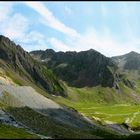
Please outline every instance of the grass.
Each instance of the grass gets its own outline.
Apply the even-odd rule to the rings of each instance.
[[[35,132],[43,135],[48,136],[55,138],[98,138],[97,136],[105,137],[107,138],[112,137],[116,137],[117,134],[103,128],[91,128],[81,129],[73,127],[70,126],[56,121],[51,119],[50,116],[48,119],[48,117],[41,114],[28,107],[16,107],[11,104],[11,102],[14,102],[14,98],[7,93],[4,95],[6,96],[3,101],[2,99],[1,101],[4,105],[3,109],[7,112],[11,114],[16,120],[22,123],[27,126]],[[10,105],[9,103],[10,101]],[[8,101],[5,101],[6,100]]]
[[[60,104],[66,106],[73,108],[77,110],[81,113],[88,117],[92,118],[94,122],[96,120],[92,117],[96,117],[100,119],[102,124],[103,124],[107,121],[114,122],[120,124],[124,122],[128,118],[129,118],[133,117],[133,113],[139,111],[140,107],[139,103],[135,101],[130,93],[135,92],[121,83],[119,85],[122,89],[118,92],[116,92],[115,89],[106,87],[106,88],[98,86],[99,87],[87,88],[78,88],[66,87],[68,95],[67,99],[59,96],[60,97],[53,97],[51,96],[43,90],[31,82],[22,78],[14,73],[9,71],[10,72],[6,75],[12,78],[11,79],[19,85],[24,85],[31,86],[36,89],[39,93],[54,100]],[[115,136],[116,135],[112,134],[106,130],[100,130],[98,129],[91,132],[87,131],[87,132],[75,129],[65,125],[57,123],[50,119],[28,108],[20,109],[21,108],[16,109],[12,108],[12,112],[10,109],[10,113],[14,115],[18,121],[20,121],[26,125],[30,127],[38,133],[45,135],[50,136],[61,138],[83,138],[81,137],[87,138],[91,138],[96,137],[95,134],[99,136],[102,136],[107,138]],[[130,123],[130,126],[135,127],[139,126],[140,124],[139,125],[140,120],[138,116],[136,116],[136,117],[132,123]],[[8,98],[7,96],[6,99]]]
[[[140,105],[132,95],[132,90],[127,87],[121,83],[120,84],[121,89],[118,93],[112,88],[105,88],[101,87],[85,88],[78,89],[78,88],[67,87],[68,97],[69,98],[58,97],[54,97],[54,100],[59,103],[61,104],[75,109],[83,115],[93,119],[95,122],[95,117],[99,119],[102,124],[105,124],[107,120],[113,123],[121,124],[125,122],[129,117],[130,121],[132,117],[133,117],[134,113],[140,111]],[[140,117],[136,117],[129,125],[132,127],[136,126],[135,127],[140,125]]]
[[[86,116],[92,118],[92,117],[96,117],[100,119],[102,123],[107,122],[105,121],[109,121],[113,123],[121,124],[125,122],[127,118],[132,118],[134,113],[140,111],[140,105],[126,106],[125,105],[119,106],[114,106],[116,105],[112,106],[112,105],[110,106],[104,106],[89,108],[80,108],[79,111],[80,112]],[[133,120],[132,123],[128,124],[132,127],[140,125],[140,116],[136,115],[137,116],[135,120],[134,118],[134,122]]]
[[[132,123],[131,124],[132,128],[134,128],[140,126],[140,114],[137,114]]]
[[[37,135],[31,134],[27,132],[23,129],[22,128],[18,128],[11,126],[5,125],[0,123],[0,139],[38,139],[39,137]]]

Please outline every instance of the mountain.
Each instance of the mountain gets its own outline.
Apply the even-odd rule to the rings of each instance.
[[[124,55],[113,57],[112,58],[113,62],[114,60],[120,69],[121,68],[125,70],[138,70],[140,67],[140,54],[136,52],[132,51]]]
[[[129,80],[134,81],[132,82],[136,84],[136,86],[139,86],[140,78],[140,54],[136,52],[132,51],[128,53],[120,56],[116,56],[111,58],[118,67],[118,71],[124,74],[124,76],[125,74],[128,79],[129,77]]]
[[[85,116],[89,118],[94,122],[99,123],[105,125],[105,129],[110,128],[121,135],[131,135],[129,130],[139,130],[138,125],[139,119],[139,111],[138,111],[140,100],[140,82],[138,83],[134,78],[134,70],[131,75],[129,70],[120,69],[125,64],[126,60],[121,63],[117,63],[117,60],[124,59],[122,56],[115,57],[118,59],[113,58],[109,58],[96,51],[92,49],[86,51],[78,52],[56,52],[50,48],[45,51],[40,50],[38,51],[34,51],[30,52],[31,56],[44,65],[45,65],[50,69],[65,83],[67,92],[68,93],[66,98],[52,97],[58,103],[76,110]],[[131,55],[135,54],[133,51]],[[126,57],[130,58],[129,56]]]
[[[92,49],[87,51],[77,52],[56,52],[52,50],[41,51],[35,51],[34,54],[24,51],[21,46],[16,44],[6,37],[0,35],[0,138],[76,138],[127,138],[132,135],[130,129],[134,130],[139,129],[139,106],[140,98],[139,94],[140,92],[137,87],[133,87],[133,85],[126,75],[118,71],[118,67],[113,60],[107,57]]]
[[[100,85],[106,87],[108,86],[111,87],[113,86],[115,79],[114,81],[114,76],[112,72],[113,70],[113,73],[116,69],[117,68],[111,60],[100,53],[92,49],[88,50],[89,51],[75,52],[55,52],[55,51],[51,49],[47,49],[46,51],[33,51],[29,53],[35,58],[40,60],[46,64],[48,68],[49,68],[61,79],[67,82],[69,84],[67,85],[78,87],[86,87],[84,86],[90,87]]]
[[[60,99],[67,98],[67,96],[65,93],[66,88],[47,67],[43,64],[33,59],[28,52],[24,51],[20,46],[16,44],[6,37],[0,35],[0,138],[99,138],[118,137],[118,133],[116,130],[112,130],[112,128],[107,128],[103,126],[96,122],[92,122],[90,119],[83,115],[73,108],[57,103],[54,98],[57,97]],[[59,96],[53,96],[56,95],[61,95]]]
[[[1,35],[0,38],[0,63],[2,67],[3,68],[14,72],[24,79],[34,83],[41,87],[52,94],[65,96],[63,88],[60,83],[58,79],[55,77],[53,73],[44,66],[38,62],[33,59],[28,52],[24,51],[21,47],[22,46],[17,45],[13,42],[8,39],[8,38]],[[10,73],[9,74],[10,76]],[[17,79],[16,80],[17,82]]]

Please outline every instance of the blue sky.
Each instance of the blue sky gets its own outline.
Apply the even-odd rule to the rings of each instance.
[[[136,51],[140,53],[140,2],[76,2],[29,2],[0,2],[0,34],[7,36],[17,44],[20,44],[26,51],[39,50],[45,50],[51,48],[57,51],[82,51],[90,49],[94,49],[109,57],[111,56],[120,55],[132,51]]]

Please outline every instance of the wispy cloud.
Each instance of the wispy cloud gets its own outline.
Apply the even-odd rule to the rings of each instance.
[[[6,36],[12,39],[21,38],[25,35],[25,33],[28,29],[28,21],[25,17],[18,13],[15,14],[11,16],[6,17],[1,23],[0,28],[1,33]]]
[[[27,34],[23,36],[21,40],[19,41],[18,42],[23,45],[25,50],[28,51],[36,50],[40,49],[43,50],[47,49],[47,43],[46,39],[44,35],[37,31],[33,31],[35,30],[31,31]]]
[[[18,13],[14,12],[13,5],[14,4],[7,2],[9,3],[0,3],[0,34],[1,34],[8,37],[24,47],[25,50],[26,48],[26,51],[29,51],[41,48],[41,49],[45,49],[47,48],[45,36],[41,33],[35,30],[30,30],[30,25],[31,27],[32,23],[28,17],[23,15],[20,13]]]
[[[1,2],[0,5],[0,23],[8,17],[12,12],[12,8],[13,4],[11,2],[5,3],[6,2]]]
[[[54,16],[52,12],[48,10],[46,6],[40,2],[26,2],[26,5],[32,8],[38,13],[39,13],[44,20],[46,25],[63,33],[71,37],[73,37],[72,38],[64,40],[60,40],[55,37],[48,39],[48,43],[50,43],[51,47],[52,45],[54,49],[58,51],[64,51],[73,50],[80,51],[92,48],[99,51],[108,56],[124,53],[124,49],[123,49],[122,44],[118,43],[112,36],[109,31],[109,30],[102,31],[102,33],[97,32],[94,28],[92,28],[87,31],[82,35],[81,35],[75,31],[77,30],[71,29],[73,28],[68,27]],[[106,16],[108,13],[107,8],[102,5],[101,9],[103,16]],[[126,50],[131,50],[131,47],[126,46],[128,47],[126,48],[125,49]],[[78,38],[73,38],[76,37]],[[66,36],[65,38],[67,38]],[[67,41],[68,40],[70,41]]]
[[[52,12],[48,9],[46,7],[43,3],[39,2],[25,2],[26,5],[32,8],[38,13],[42,16],[44,22],[43,23],[48,26],[50,26],[50,27],[59,31],[69,36],[75,37],[79,37],[79,33],[75,30],[67,26],[55,17]]]
[[[133,50],[139,52],[140,52],[139,48],[137,47],[140,45],[140,41],[136,39],[132,42],[133,41],[128,42],[120,43],[112,37],[112,36],[107,30],[107,33],[104,33],[96,31],[94,28],[89,28],[91,29],[86,30],[86,32],[80,37],[74,40],[70,39],[64,40],[66,41],[59,40],[56,38],[52,38],[47,42],[51,44],[56,51],[81,51],[91,49],[91,48],[96,50],[107,56],[111,57],[112,56],[120,55],[126,53],[127,53]]]
[[[48,39],[48,43],[50,43],[56,51],[65,51],[63,52],[67,51],[70,51],[72,49],[71,46],[67,45],[62,41],[58,39],[53,37],[53,38]]]
[[[16,38],[20,39],[24,36],[27,30],[28,30],[29,22],[26,17],[19,13],[15,13],[13,7],[14,4],[10,2],[5,2],[7,3],[2,2],[1,4],[0,2],[0,33],[10,38],[11,39],[18,39]]]
[[[31,8],[30,10],[34,11],[34,15],[36,14],[40,15],[40,17],[45,25],[60,32],[64,34],[63,39],[59,34],[54,36],[46,36],[45,32],[43,32],[37,28],[31,28],[32,24],[34,24],[27,15],[25,15],[21,12],[14,12],[13,4],[9,3],[0,3],[0,33],[6,36],[20,44],[28,51],[39,49],[48,49],[49,45],[57,51],[81,51],[86,50],[92,48],[106,55],[107,56],[111,56],[123,54],[133,50],[140,52],[139,45],[140,47],[140,41],[139,36],[136,35],[136,30],[139,24],[137,17],[134,17],[134,21],[137,21],[137,24],[133,23],[133,26],[131,21],[130,14],[136,15],[134,7],[129,8],[128,5],[123,4],[122,11],[119,9],[121,13],[120,15],[122,20],[121,20],[123,29],[121,33],[125,35],[125,40],[119,40],[119,36],[117,39],[113,36],[112,31],[110,27],[104,24],[102,26],[100,29],[93,26],[89,28],[92,25],[88,25],[88,30],[83,31],[80,35],[76,30],[66,25],[57,18],[53,14],[47,7],[43,2],[24,2],[24,6],[27,6]],[[107,7],[103,5],[100,10],[102,11],[102,16],[107,16],[112,11],[105,8]],[[37,20],[39,27],[40,25],[39,18]],[[63,9],[71,12],[67,8],[66,7]],[[116,24],[113,28],[117,27],[117,22]],[[91,7],[91,12],[93,10]],[[123,36],[121,35],[120,39]]]

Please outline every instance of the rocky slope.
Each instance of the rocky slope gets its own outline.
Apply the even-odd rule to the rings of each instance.
[[[59,81],[50,70],[46,69],[48,68],[44,66],[43,65],[36,61],[30,56],[28,52],[24,51],[19,45],[17,45],[9,39],[8,38],[1,35],[0,38],[0,66],[6,70],[9,69],[15,72],[21,77],[36,84],[44,89],[49,92],[58,95],[60,95],[65,96],[63,88],[59,82]]]
[[[50,49],[49,49],[45,51],[33,51],[30,53],[33,57],[42,61],[46,64],[48,68],[52,69],[55,74],[60,78],[65,81],[71,86],[79,87],[83,87],[87,86],[90,87],[100,85],[105,87],[107,86],[112,87],[114,83],[114,77],[113,72],[115,71],[116,67],[111,60],[98,52],[92,49],[88,50],[89,51],[75,52],[56,52]]]
[[[140,54],[136,52],[132,51],[128,53],[120,56],[112,57],[112,60],[115,61],[119,68],[126,70],[139,70],[140,66]]]
[[[111,59],[115,62],[118,67],[118,71],[124,74],[125,76],[125,77],[129,78],[130,81],[138,85],[136,86],[139,87],[140,77],[140,54],[136,52],[132,51],[128,53],[120,56],[112,57]]]

